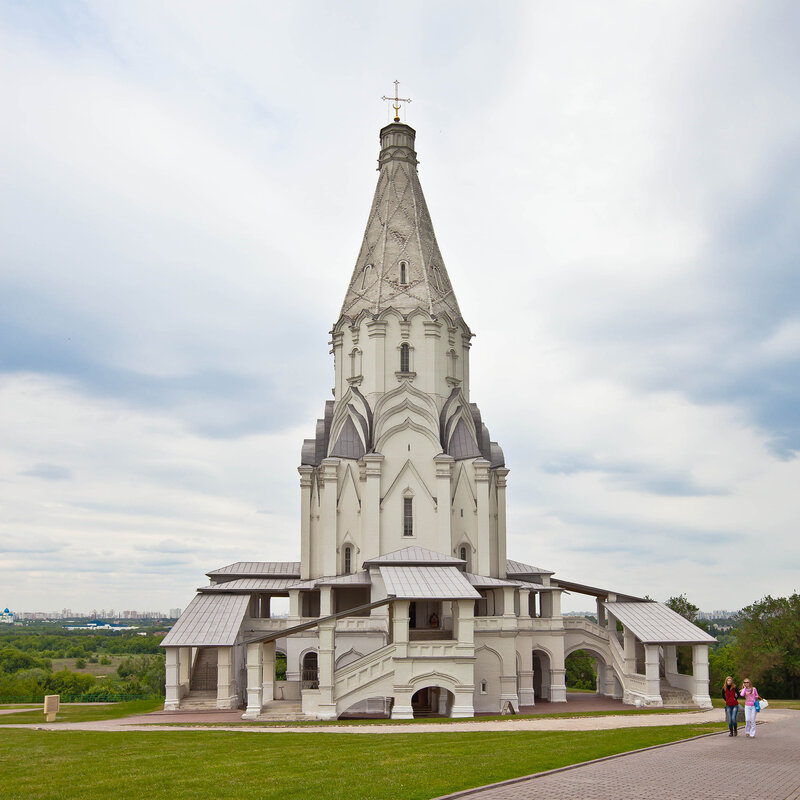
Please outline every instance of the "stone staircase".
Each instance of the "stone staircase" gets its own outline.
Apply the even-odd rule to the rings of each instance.
[[[182,699],[180,703],[180,710],[205,710],[216,709],[216,699],[217,695],[216,691],[199,690],[189,691],[189,694]]]
[[[689,691],[675,687],[670,684],[662,677],[660,687],[660,692],[664,708],[685,708],[694,709],[699,707],[693,702],[691,693]]]
[[[301,701],[289,700],[274,700],[265,706],[257,718],[258,721],[294,721],[312,719],[303,713]]]

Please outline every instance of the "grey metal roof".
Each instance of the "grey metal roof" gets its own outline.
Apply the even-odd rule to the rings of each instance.
[[[483,588],[489,588],[506,586],[519,587],[523,587],[527,585],[518,581],[510,581],[486,576],[482,576],[464,572],[464,576],[472,586]]]
[[[316,580],[317,585],[333,585],[337,586],[348,585],[357,585],[366,586],[371,585],[371,580],[368,572],[364,571],[338,576],[321,578]]]
[[[263,592],[272,591],[283,591],[298,584],[298,579],[291,577],[269,578],[255,577],[257,578],[239,578],[205,587],[199,587],[197,591],[203,593],[211,593],[236,592],[245,593],[259,591]]]
[[[234,644],[250,600],[249,595],[231,594],[200,594],[195,597],[163,640],[160,646],[229,646]]]
[[[340,434],[330,454],[333,457],[337,457],[351,459],[359,459],[366,453],[364,444],[353,422],[352,418],[348,416]]]
[[[715,638],[663,604],[657,602],[648,601],[644,602],[604,602],[604,607],[642,642],[652,644],[703,644],[715,642]]]
[[[410,546],[366,561],[364,565],[423,565],[430,564],[458,566],[464,566],[466,561],[416,546]]]
[[[380,566],[380,573],[385,583],[387,594],[404,599],[480,599],[480,595],[469,583],[462,572],[455,567],[411,566]]]
[[[512,560],[507,560],[506,565],[506,575],[534,575],[543,574],[550,575],[554,574],[553,571],[540,568],[535,566]]]
[[[269,562],[236,562],[221,568],[210,571],[205,575],[212,577],[229,575],[239,577],[268,577],[275,576],[300,577],[300,562],[281,562],[271,561]]]

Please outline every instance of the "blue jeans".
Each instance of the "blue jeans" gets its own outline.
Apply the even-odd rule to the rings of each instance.
[[[732,731],[737,729],[737,719],[739,707],[738,705],[736,706],[726,706],[725,709],[726,722],[727,722],[730,730]]]

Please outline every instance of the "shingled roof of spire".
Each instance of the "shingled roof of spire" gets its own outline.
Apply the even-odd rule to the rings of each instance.
[[[361,248],[340,314],[354,319],[363,311],[374,314],[391,307],[404,314],[420,308],[435,316],[446,313],[452,321],[460,320],[461,313],[441,255],[416,169],[415,132],[409,125],[394,123],[381,130],[380,173]]]

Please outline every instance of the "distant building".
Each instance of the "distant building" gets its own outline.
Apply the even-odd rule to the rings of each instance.
[[[181,608],[174,608],[169,610],[169,617],[175,619],[179,618],[181,616],[182,610]]]
[[[0,623],[13,624],[14,622],[14,614],[6,607],[0,616]]]

